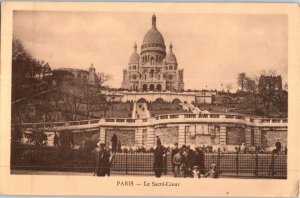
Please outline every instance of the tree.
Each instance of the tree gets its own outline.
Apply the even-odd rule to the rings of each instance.
[[[38,93],[41,89],[37,89],[41,83],[41,75],[43,64],[45,62],[35,59],[28,50],[26,50],[21,40],[13,38],[12,47],[12,101],[15,101],[24,98],[30,97]]]
[[[73,121],[77,120],[77,118],[79,114],[79,109],[83,101],[84,94],[83,93],[79,88],[80,84],[75,82],[76,81],[69,81],[62,84],[61,84],[58,90],[58,92],[62,101],[64,105],[65,113],[67,117],[68,120],[72,120]]]
[[[109,74],[103,73],[105,72],[99,72],[101,73],[97,73],[97,78],[98,76],[99,81],[96,86],[99,88],[102,88],[105,83],[111,80],[112,80],[112,76]]]
[[[253,107],[256,106],[257,102],[257,86],[256,81],[248,77],[246,77],[245,80],[245,90],[249,93],[250,101],[249,99],[250,103],[250,109],[251,113],[253,111]]]
[[[231,89],[233,89],[233,87],[232,83],[227,83],[226,86],[227,92],[230,92]]]
[[[241,88],[242,93],[244,90],[245,82],[246,78],[246,75],[243,71],[243,73],[239,73],[238,76],[238,84]]]
[[[267,76],[261,75],[260,79],[259,80],[259,94],[264,106],[265,107],[267,116],[269,116],[270,110],[270,105],[276,106],[276,104],[279,104],[281,100],[282,94],[282,90],[280,86],[281,86],[281,77],[279,76]]]

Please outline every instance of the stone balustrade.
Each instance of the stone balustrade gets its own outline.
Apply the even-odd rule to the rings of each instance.
[[[200,114],[185,113],[181,114],[166,114],[148,118],[139,119],[117,118],[112,118],[88,120],[76,121],[62,122],[40,123],[31,123],[13,124],[12,127],[20,126],[23,128],[33,128],[37,127],[50,129],[57,130],[71,129],[96,127],[105,126],[130,126],[128,127],[150,126],[162,124],[185,123],[223,123],[240,124],[249,126],[264,127],[287,127],[288,120],[284,118],[285,119],[271,118],[265,118],[251,117],[246,115],[230,114],[219,114],[215,113],[207,114]]]

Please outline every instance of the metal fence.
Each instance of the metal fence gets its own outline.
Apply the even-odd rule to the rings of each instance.
[[[251,154],[231,153],[223,153],[220,152],[216,153],[205,153],[205,169],[207,172],[212,164],[217,164],[217,170],[220,176],[255,177],[287,178],[287,155],[283,154],[267,153],[261,154],[255,153]],[[154,174],[153,170],[153,166],[154,156],[152,153],[122,153],[116,155],[115,161],[113,162],[111,172],[117,174]],[[170,154],[169,153],[166,157],[164,165],[165,169],[165,174],[172,174],[172,166]]]
[[[63,171],[86,172],[93,172],[95,167],[95,156],[90,152],[79,150],[73,150],[71,149],[66,151],[59,148],[39,147],[37,150],[35,147],[21,146],[12,149],[11,162],[11,169],[39,170],[52,171]],[[250,154],[232,153],[225,153],[219,152],[217,153],[205,153],[204,157],[205,169],[207,172],[211,164],[216,164],[218,173],[222,177],[230,176],[231,177],[257,177],[280,178],[287,178],[287,155],[283,154],[269,153],[265,153],[261,154],[257,153]],[[153,153],[117,153],[111,168],[111,174],[142,175],[154,175],[153,169],[154,155]],[[172,166],[170,154],[169,152],[165,157],[164,168],[164,174],[172,175]]]
[[[287,178],[287,155],[283,154],[269,153],[265,153],[261,154],[257,153],[250,154],[232,153],[214,153],[212,154],[205,154],[205,166],[207,171],[211,164],[216,164],[218,168],[217,169],[220,176],[230,176],[253,177],[262,177],[283,178]]]

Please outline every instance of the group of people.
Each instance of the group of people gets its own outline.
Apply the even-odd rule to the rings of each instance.
[[[180,149],[177,142],[171,150],[172,172],[174,173],[174,177],[188,177],[199,178],[203,177],[218,178],[218,174],[216,165],[212,164],[209,171],[205,173],[204,155],[204,151],[199,147],[194,150],[190,148],[190,146],[183,145]],[[156,136],[156,147],[154,150],[154,158],[153,169],[156,177],[161,177],[162,173],[166,170],[166,155],[167,149],[162,146],[159,136]]]
[[[259,146],[255,146],[249,147],[245,146],[245,143],[242,143],[241,146],[235,147],[235,152],[238,153],[246,154],[247,153],[266,153],[266,152],[263,148]],[[275,143],[275,147],[272,151],[272,153],[274,153],[278,154],[284,152],[282,153],[287,154],[287,146],[283,147],[285,148],[283,150],[282,147],[280,140],[277,140]]]
[[[212,164],[209,171],[205,173],[204,153],[203,149],[201,147],[195,148],[195,150],[191,149],[190,146],[183,145],[179,148],[177,143],[175,143],[174,147],[171,152],[172,164],[172,170],[174,174],[174,177],[188,177],[199,178],[203,177],[218,178],[217,168],[215,164]]]
[[[99,176],[103,177],[106,176],[110,176],[110,169],[114,159],[115,154],[113,154],[111,155],[109,150],[106,146],[105,143],[101,143],[99,142],[93,152],[95,156],[95,167],[94,176]]]
[[[205,177],[214,178],[218,178],[218,168],[215,164],[211,164],[209,172],[205,172],[205,162],[204,164],[205,157],[204,153],[209,152],[214,152],[211,146],[201,146],[193,149],[188,145],[183,145],[179,148],[176,142],[172,148],[167,148],[163,146],[159,137],[160,136],[156,136],[156,147],[151,151],[154,155],[153,170],[156,177],[161,177],[163,173],[166,173],[167,155],[168,151],[171,153],[172,171],[175,177],[185,177],[200,178]],[[112,148],[111,153],[109,148],[103,143],[98,143],[98,147],[94,151],[96,157],[95,174],[93,175],[102,176],[110,176],[110,168],[113,161],[116,153],[119,152],[121,143],[116,134],[113,134],[111,140],[112,144]],[[247,153],[248,151],[244,143],[241,146],[236,148],[236,151],[243,153]],[[276,148],[272,151],[276,153],[281,152],[281,144],[279,140],[275,144]],[[140,148],[141,153],[147,149]]]

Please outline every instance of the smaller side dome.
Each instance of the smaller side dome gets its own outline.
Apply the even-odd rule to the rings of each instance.
[[[92,63],[89,69],[91,70],[95,70],[95,68],[93,64],[94,63]]]
[[[139,63],[140,56],[137,51],[137,44],[135,43],[134,47],[134,51],[131,55],[129,60],[129,64],[134,64]]]
[[[173,45],[171,44],[170,43],[169,52],[166,56],[166,61],[169,63],[177,63],[177,60],[175,55],[172,51]]]

